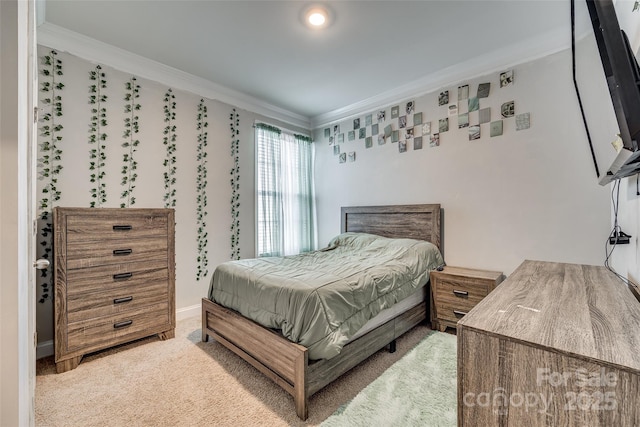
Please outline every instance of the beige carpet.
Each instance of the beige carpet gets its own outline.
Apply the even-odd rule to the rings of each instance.
[[[348,402],[385,370],[412,348],[430,331],[426,326],[418,326],[398,340],[396,353],[392,354],[385,350],[380,351],[362,364],[310,398],[308,421],[302,422],[296,416],[292,397],[237,356],[214,341],[201,342],[200,318],[192,318],[178,322],[175,339],[161,341],[153,337],[84,357],[77,369],[56,375],[52,357],[39,360],[36,369],[36,426],[257,426],[318,425],[343,404]]]

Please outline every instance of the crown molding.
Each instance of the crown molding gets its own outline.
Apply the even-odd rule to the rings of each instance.
[[[245,94],[228,88],[203,78],[188,73],[86,36],[51,23],[46,22],[37,27],[37,43],[59,51],[66,52],[94,63],[99,63],[136,76],[164,84],[173,88],[193,93],[207,98],[212,99],[277,120],[306,129],[310,129],[311,123],[308,117],[286,110]]]
[[[492,73],[502,71],[524,63],[533,61],[566,49],[570,48],[570,31],[562,29],[546,33],[540,36],[493,51],[441,70],[378,95],[338,109],[312,117],[311,122],[312,129],[317,129],[340,121],[354,118],[365,113],[369,113],[386,106],[400,103],[438,90],[457,85],[462,81],[474,79]]]

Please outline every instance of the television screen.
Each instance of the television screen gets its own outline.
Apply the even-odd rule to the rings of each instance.
[[[574,0],[574,61],[576,86],[581,100],[595,165],[602,186],[615,179],[630,176],[640,172],[640,152],[637,147],[640,136],[640,76],[635,55],[617,18],[615,7],[610,0]]]

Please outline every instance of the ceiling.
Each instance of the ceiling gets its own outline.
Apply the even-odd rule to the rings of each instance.
[[[498,57],[513,64],[526,60],[542,41],[566,45],[570,39],[569,0],[433,1],[324,1],[336,18],[325,30],[312,30],[304,26],[300,18],[301,12],[311,2],[299,1],[216,1],[158,0],[127,1],[73,0],[45,0],[45,22],[86,36],[207,80],[276,107],[311,119],[347,109],[384,94],[392,94],[414,82],[423,82],[428,78],[487,58]]]

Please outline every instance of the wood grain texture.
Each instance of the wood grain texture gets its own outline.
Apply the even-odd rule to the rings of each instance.
[[[504,278],[502,272],[446,266],[443,271],[432,271],[430,276],[433,299],[431,318],[433,327],[443,331],[448,327],[455,328],[458,321],[494,289]]]
[[[174,336],[175,322],[175,212],[171,209],[115,209],[71,208],[55,207],[53,213],[54,239],[54,272],[55,294],[54,309],[55,331],[55,359],[59,373],[76,367],[84,354],[151,335],[157,335],[164,339]],[[125,254],[113,254],[123,250]]]
[[[427,204],[425,205],[402,205],[343,207],[341,211],[341,232],[347,231],[369,233],[391,238],[410,238],[429,241],[440,248],[441,240],[440,204]]]
[[[458,324],[458,425],[597,426],[640,426],[640,309],[640,305],[626,286],[604,267],[534,261],[525,261],[507,280],[471,310]],[[486,393],[488,404],[479,404],[478,395]],[[520,403],[522,398],[528,399],[529,404]]]
[[[303,421],[307,418],[309,397],[374,353],[428,317],[426,303],[417,305],[343,347],[339,355],[327,360],[308,361],[306,348],[287,340],[282,336],[247,319],[235,312],[219,306],[206,298],[202,299],[202,340],[207,342],[209,335],[244,359],[294,397],[296,413]],[[342,232],[350,231],[371,233],[394,238],[414,238],[430,241],[440,248],[440,204],[412,205],[342,208]]]

